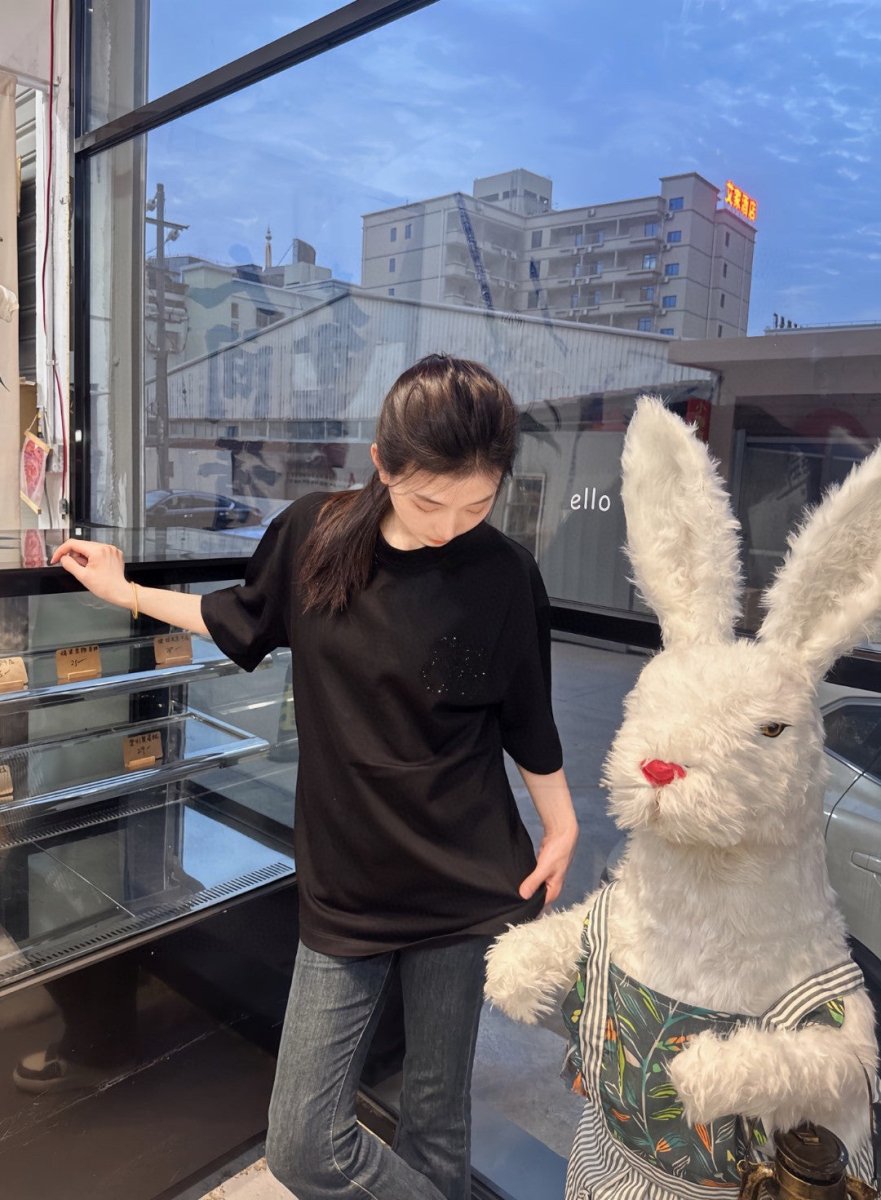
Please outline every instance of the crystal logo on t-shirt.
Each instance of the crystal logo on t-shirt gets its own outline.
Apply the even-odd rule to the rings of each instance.
[[[440,638],[432,647],[430,660],[422,667],[421,673],[423,681],[428,691],[435,695],[463,699],[473,699],[486,676],[489,655],[486,649],[466,642],[453,633]]]

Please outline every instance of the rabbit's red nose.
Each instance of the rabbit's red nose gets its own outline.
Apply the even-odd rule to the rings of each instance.
[[[655,786],[659,787],[667,785],[675,779],[685,778],[686,770],[679,764],[655,759],[641,764],[641,770],[646,779]]]

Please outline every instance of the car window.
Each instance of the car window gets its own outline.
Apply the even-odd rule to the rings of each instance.
[[[155,508],[154,512],[159,512],[172,513],[180,511],[188,507],[188,502],[181,497],[177,496],[170,496]]]
[[[824,714],[827,748],[863,772],[878,773],[881,762],[881,704],[869,703],[849,703],[837,706]]]

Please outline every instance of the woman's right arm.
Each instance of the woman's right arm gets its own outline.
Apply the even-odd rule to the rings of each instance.
[[[200,634],[208,635],[208,630],[201,616],[201,595],[135,585],[125,578],[125,563],[121,550],[111,545],[77,539],[68,539],[53,552],[51,565],[59,564],[79,581],[88,590],[101,599],[134,612],[136,603],[138,611],[167,624]]]

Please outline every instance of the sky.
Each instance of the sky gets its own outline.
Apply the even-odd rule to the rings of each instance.
[[[659,176],[695,170],[723,190],[729,177],[759,202],[749,333],[761,333],[777,312],[802,325],[881,321],[881,0],[533,0],[440,0],[419,12],[153,132],[148,138],[148,188],[165,183],[168,218],[190,226],[169,251],[199,255],[221,262],[263,261],[264,230],[271,226],[276,262],[296,236],[315,246],[319,262],[343,280],[360,280],[361,218],[365,212],[459,190],[470,193],[474,178],[523,166],[553,179],[553,207],[561,209],[659,193]],[[151,99],[332,9],[333,1],[152,0],[149,74]]]

